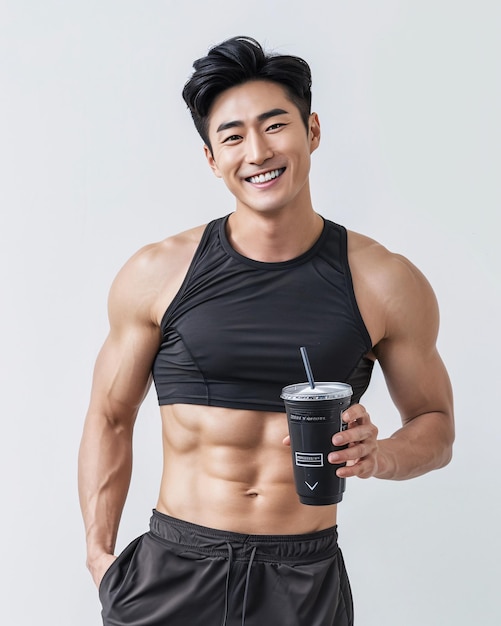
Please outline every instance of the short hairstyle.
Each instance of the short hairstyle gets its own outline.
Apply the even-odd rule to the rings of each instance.
[[[311,69],[305,60],[295,56],[266,53],[255,39],[245,36],[237,36],[229,39],[211,48],[207,55],[193,62],[194,72],[185,85],[182,94],[185,101],[189,108],[196,128],[206,145],[212,150],[208,134],[209,117],[212,104],[218,95],[232,87],[256,80],[271,81],[282,86],[291,102],[297,107],[307,130],[311,110]]]

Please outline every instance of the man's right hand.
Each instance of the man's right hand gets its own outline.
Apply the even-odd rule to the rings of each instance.
[[[117,557],[115,555],[111,554],[104,553],[99,557],[88,564],[88,568],[91,573],[92,577],[97,588],[99,588],[101,582],[106,572],[110,567]]]

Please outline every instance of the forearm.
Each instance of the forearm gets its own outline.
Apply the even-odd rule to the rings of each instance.
[[[451,459],[454,434],[451,417],[443,413],[436,412],[421,415],[411,420],[389,438],[378,441],[377,452],[377,468],[375,476],[382,479],[403,480],[414,478],[447,465]]]
[[[79,453],[79,496],[86,533],[87,547],[87,565],[92,572],[92,565],[104,554],[113,554],[120,520],[129,487],[132,467],[132,432],[126,429],[113,426],[108,420],[89,417],[86,424]]]

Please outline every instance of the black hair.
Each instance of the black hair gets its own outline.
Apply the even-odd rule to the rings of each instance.
[[[193,62],[194,72],[185,85],[182,94],[185,101],[189,108],[196,128],[206,145],[212,150],[208,135],[208,123],[211,106],[218,95],[229,88],[254,80],[271,81],[280,85],[284,88],[289,98],[297,107],[307,130],[311,108],[311,71],[306,61],[295,56],[266,53],[255,39],[245,36],[237,36],[229,39],[211,48],[207,55]]]

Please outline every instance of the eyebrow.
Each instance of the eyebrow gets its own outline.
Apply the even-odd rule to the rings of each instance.
[[[260,123],[269,119],[276,116],[277,116],[289,113],[285,110],[280,108],[275,108],[258,115],[256,119]],[[219,125],[216,131],[218,133],[232,128],[244,126],[244,122],[240,120],[231,121],[225,122]]]

